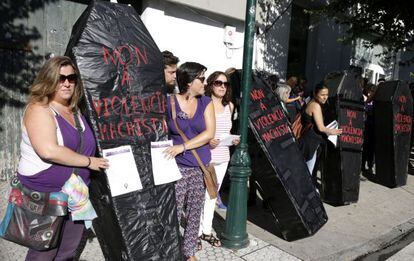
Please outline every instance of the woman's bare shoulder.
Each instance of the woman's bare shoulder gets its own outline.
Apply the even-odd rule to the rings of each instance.
[[[25,113],[25,118],[30,117],[28,118],[34,117],[38,118],[43,117],[53,116],[48,104],[36,103],[30,103],[29,105],[28,103]]]
[[[310,102],[307,106],[307,108],[309,108],[313,110],[316,109],[321,109],[320,104],[314,101]]]
[[[321,107],[320,106],[317,102],[311,101],[311,102],[307,104],[306,108],[306,112],[310,115],[312,116],[315,113],[317,113],[321,111]]]

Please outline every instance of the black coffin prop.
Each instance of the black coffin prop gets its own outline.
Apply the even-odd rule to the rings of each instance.
[[[377,182],[385,186],[392,188],[405,185],[407,178],[407,170],[410,147],[413,107],[413,102],[411,94],[407,84],[397,81],[385,82],[379,85],[374,100],[374,130],[376,143],[375,144],[375,170]]]
[[[133,192],[115,197],[111,196],[105,173],[101,173],[91,181],[91,199],[99,217],[93,223],[104,255],[107,260],[181,260],[181,251],[179,245],[179,230],[176,213],[174,184],[154,186],[152,174],[150,151],[150,141],[166,139],[167,131],[165,120],[165,109],[166,99],[163,93],[164,85],[164,75],[161,53],[132,6],[97,1],[89,6],[75,24],[66,53],[74,59],[80,71],[87,104],[87,114],[94,130],[100,150],[125,145],[131,145],[143,188],[142,190]]]
[[[364,123],[364,109],[362,91],[358,83],[360,79],[357,73],[344,71],[346,72],[335,73],[329,74],[325,79],[325,83],[329,90],[329,97],[324,109],[324,120],[326,125],[335,120],[344,132],[338,138],[336,148],[331,142],[327,141],[321,159],[320,170],[321,168],[322,198],[324,201],[333,205],[345,205],[358,201],[360,180]]]
[[[256,185],[264,200],[268,202],[277,227],[279,231],[278,236],[290,241],[306,237],[314,234],[326,223],[328,218],[319,196],[312,182],[309,172],[291,131],[290,125],[279,102],[267,84],[258,76],[253,76],[252,90],[250,94],[249,117],[250,127],[258,142],[251,141],[249,146],[252,163],[252,171]]]

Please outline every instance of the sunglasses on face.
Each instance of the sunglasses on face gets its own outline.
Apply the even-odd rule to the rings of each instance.
[[[230,84],[229,82],[225,82],[218,80],[214,81],[213,82],[213,86],[218,87],[222,86],[222,85],[226,88],[227,88],[231,85]]]
[[[71,84],[76,83],[77,79],[77,75],[76,74],[64,75],[60,74],[59,77],[59,81],[60,83],[64,83],[67,79],[68,80],[70,84],[71,82]]]
[[[206,78],[207,77],[197,77],[194,79],[199,79],[203,84],[204,82]]]

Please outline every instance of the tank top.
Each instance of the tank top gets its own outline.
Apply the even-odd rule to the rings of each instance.
[[[177,123],[182,132],[186,135],[189,140],[195,137],[199,134],[206,130],[204,114],[206,108],[209,103],[212,102],[210,97],[204,96],[197,98],[197,107],[193,117],[192,118],[188,118],[187,114],[181,110],[176,96],[174,96],[176,109],[176,117]],[[175,127],[172,117],[171,104],[168,99],[167,107],[169,116],[168,123],[169,134],[172,140],[174,145],[179,145],[184,142],[180,135]],[[188,152],[180,154],[175,157],[176,161],[179,166],[194,167],[198,167],[199,165],[197,161],[191,152],[187,151]],[[210,164],[211,158],[211,153],[208,143],[200,147],[196,148],[196,150],[200,158],[204,165]]]
[[[23,123],[22,126],[21,157],[20,159],[17,174],[22,184],[28,188],[42,192],[53,192],[60,191],[65,182],[68,180],[73,172],[73,167],[52,163],[46,162],[37,155],[32,146],[25,127]],[[55,115],[55,118],[57,130],[57,136],[58,144],[66,147],[74,151],[76,151],[79,145],[80,137],[77,129],[68,122],[60,115],[56,111],[51,108]],[[83,151],[80,153],[87,156],[92,156],[95,154],[96,144],[92,131],[83,115],[80,114],[81,121],[80,121],[83,128]],[[78,175],[81,176],[85,183],[89,184],[90,181],[89,176],[91,171],[87,168],[78,168]]]
[[[217,114],[218,113],[215,114],[216,120],[216,128],[215,139],[219,139],[225,134],[230,134],[231,126],[232,128],[231,113],[230,107],[231,106],[227,105],[224,108],[224,112]],[[217,147],[211,150],[212,163],[220,163],[227,162],[230,160],[230,156],[229,147],[225,146],[217,146]]]

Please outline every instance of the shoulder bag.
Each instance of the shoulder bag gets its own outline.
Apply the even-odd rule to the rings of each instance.
[[[40,251],[45,250],[49,250],[57,247],[59,243],[64,222],[67,214],[68,202],[68,195],[62,192],[40,192],[32,190],[22,185],[16,175],[11,181],[11,191],[8,200],[8,204],[5,215],[0,225],[0,236],[4,239],[32,249]],[[79,121],[77,112],[74,112],[76,126],[81,138],[77,152],[81,151],[83,140],[82,129]],[[76,172],[76,167],[73,171]]]
[[[196,159],[204,175],[203,174],[205,184],[207,189],[207,191],[211,199],[217,198],[217,195],[218,185],[216,173],[213,165],[209,164],[206,168],[202,162],[198,154],[195,149],[192,149],[191,151]],[[185,142],[189,141],[189,140],[184,133],[180,129],[176,120],[176,111],[175,104],[174,95],[170,95],[170,101],[172,114],[172,118],[175,126],[179,134]]]

